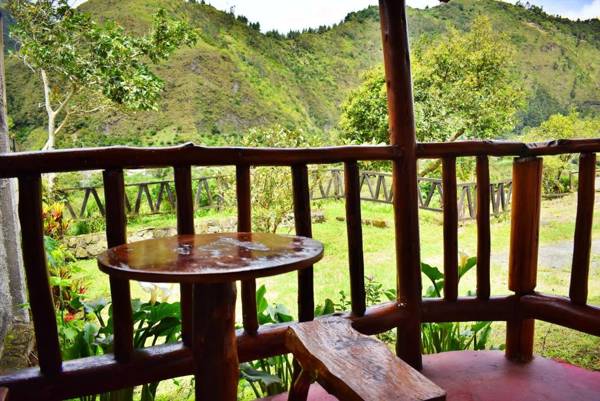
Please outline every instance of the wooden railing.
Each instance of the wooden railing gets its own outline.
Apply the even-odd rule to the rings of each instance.
[[[345,317],[353,320],[355,329],[372,335],[398,327],[397,353],[418,368],[420,362],[418,329],[421,322],[473,321],[482,320],[507,322],[507,356],[519,360],[529,360],[532,355],[533,319],[541,319],[600,337],[600,309],[587,304],[591,232],[594,201],[595,153],[600,151],[600,139],[533,144],[477,142],[418,144],[416,157],[443,159],[444,247],[445,290],[443,299],[422,299],[420,293],[420,272],[401,260],[398,265],[400,289],[398,301],[367,308],[365,298],[363,240],[361,221],[360,176],[356,162],[366,160],[388,160],[401,167],[404,159],[399,146],[291,149],[202,148],[190,145],[162,149],[108,148],[0,155],[0,178],[17,178],[19,182],[19,214],[22,228],[24,260],[40,366],[0,377],[0,387],[9,387],[12,400],[56,400],[103,392],[191,374],[193,367],[190,349],[190,289],[181,287],[183,338],[181,343],[134,349],[132,341],[132,322],[129,281],[114,278],[110,280],[114,319],[114,354],[62,362],[43,242],[41,181],[44,173],[103,169],[108,246],[126,243],[126,216],[124,169],[170,167],[174,168],[178,232],[184,234],[194,233],[191,166],[235,166],[238,207],[238,227],[240,231],[249,231],[251,218],[251,166],[272,165],[291,169],[296,233],[311,237],[310,196],[308,165],[344,163],[344,180],[351,294],[351,309]],[[580,175],[574,251],[569,298],[546,296],[535,292],[542,156],[580,152]],[[489,160],[490,156],[515,156],[513,171],[513,197],[509,281],[513,295],[494,297],[490,292],[490,223]],[[456,157],[477,157],[477,296],[465,298],[458,296],[457,200]],[[243,329],[237,331],[240,362],[286,353],[284,335],[287,325],[259,325],[256,316],[255,281],[242,282]],[[313,269],[298,273],[298,301],[299,321],[313,320],[314,302]],[[397,191],[393,209],[397,214],[412,201]],[[396,219],[396,234],[406,227],[404,219]],[[418,246],[418,241],[409,244],[399,241],[398,246]]]
[[[129,215],[172,213],[176,209],[175,180],[159,180],[145,182],[126,184],[125,197],[126,210]],[[72,219],[83,219],[91,217],[105,217],[105,209],[101,194],[103,185],[74,187],[55,190],[60,202],[64,204]],[[196,189],[193,193],[194,210],[223,207],[223,191],[215,191],[211,188],[223,177],[213,176],[198,177],[191,180],[196,182]],[[79,198],[81,194],[81,202],[76,203],[75,199]]]
[[[127,213],[131,215],[173,213],[176,206],[176,198],[174,193],[175,181],[171,180],[154,181],[126,184],[125,200]],[[83,219],[91,217],[101,217],[105,215],[104,205],[101,194],[102,185],[63,188],[55,192],[73,219]],[[225,197],[226,183],[231,178],[224,176],[204,176],[192,179],[196,184],[194,194],[194,210],[213,208],[219,209],[228,201]],[[388,204],[393,205],[392,174],[387,172],[359,171],[359,193],[363,201]],[[345,195],[343,169],[336,168],[310,175],[312,184],[310,194],[311,200],[342,199]],[[443,213],[442,190],[442,179],[418,177],[419,208],[436,212]],[[512,182],[508,180],[490,183],[491,214],[498,216],[509,211],[512,187]],[[460,220],[472,219],[476,218],[476,183],[458,183],[458,202],[457,206]],[[75,201],[80,198],[80,202]]]

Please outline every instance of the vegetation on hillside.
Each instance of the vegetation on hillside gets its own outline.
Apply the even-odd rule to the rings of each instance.
[[[155,63],[166,59],[182,45],[193,45],[197,39],[197,34],[185,24],[168,18],[164,10],[159,10],[153,19],[152,33],[142,37],[133,37],[125,34],[123,29],[110,20],[98,25],[89,15],[71,7],[66,0],[41,0],[33,3],[27,0],[10,0],[7,7],[15,20],[10,32],[19,44],[17,54],[24,64],[41,77],[45,107],[47,115],[47,140],[43,150],[54,149],[56,136],[74,116],[95,113],[108,106],[118,106],[134,110],[155,110],[164,85],[163,81],[150,71],[146,61],[150,60]]]
[[[340,115],[340,105],[349,92],[359,86],[362,73],[382,64],[378,10],[373,7],[351,14],[338,25],[288,34],[261,34],[259,26],[243,17],[219,11],[209,5],[173,0],[127,0],[116,2],[109,0],[90,0],[81,7],[100,21],[113,18],[134,35],[148,32],[154,12],[162,8],[200,30],[200,39],[193,48],[179,50],[170,61],[158,64],[152,71],[166,78],[165,96],[160,100],[160,112],[140,112],[133,114],[111,111],[72,120],[58,147],[119,144],[163,145],[229,134],[243,134],[250,128],[280,124],[285,127],[327,131],[337,125]],[[517,132],[527,126],[537,126],[553,114],[567,112],[573,106],[584,115],[599,113],[600,22],[576,22],[547,15],[537,8],[527,8],[493,0],[455,0],[447,4],[425,10],[409,10],[411,38],[419,42],[424,35],[446,37],[454,30],[467,31],[478,15],[488,16],[495,31],[507,33],[509,42],[515,47],[514,59],[519,75],[525,82],[525,106],[518,113]],[[43,103],[39,80],[14,60],[8,62],[9,108],[21,148],[38,149],[42,147],[44,116],[38,105]]]

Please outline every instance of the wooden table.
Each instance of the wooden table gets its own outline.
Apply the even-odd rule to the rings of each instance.
[[[237,397],[237,388],[239,373],[235,327],[236,281],[275,275],[310,267],[322,258],[323,246],[320,242],[304,237],[259,233],[229,233],[217,234],[186,235],[136,242],[111,248],[98,257],[98,264],[101,270],[111,276],[140,281],[184,283],[193,284],[193,337],[192,346],[195,364],[196,388],[196,400],[213,401],[235,401]]]

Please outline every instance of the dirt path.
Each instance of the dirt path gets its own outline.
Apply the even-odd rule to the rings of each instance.
[[[554,268],[561,268],[570,266],[572,262],[573,246],[573,240],[565,240],[549,244],[543,245],[539,247],[538,265],[540,266]],[[591,256],[591,267],[596,268],[600,268],[600,258],[595,258],[594,255],[600,255],[600,239],[592,241]],[[493,264],[499,264],[504,266],[508,266],[508,252],[499,253],[493,254],[491,259]]]

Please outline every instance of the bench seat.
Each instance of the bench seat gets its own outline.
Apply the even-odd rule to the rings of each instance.
[[[286,337],[286,346],[303,369],[291,393],[290,400],[297,401],[306,400],[306,392],[311,381],[316,381],[331,394],[344,401],[445,401],[445,391],[393,354],[386,344],[371,337],[364,335],[353,329],[349,320],[338,317],[329,317],[293,325],[289,328]]]

